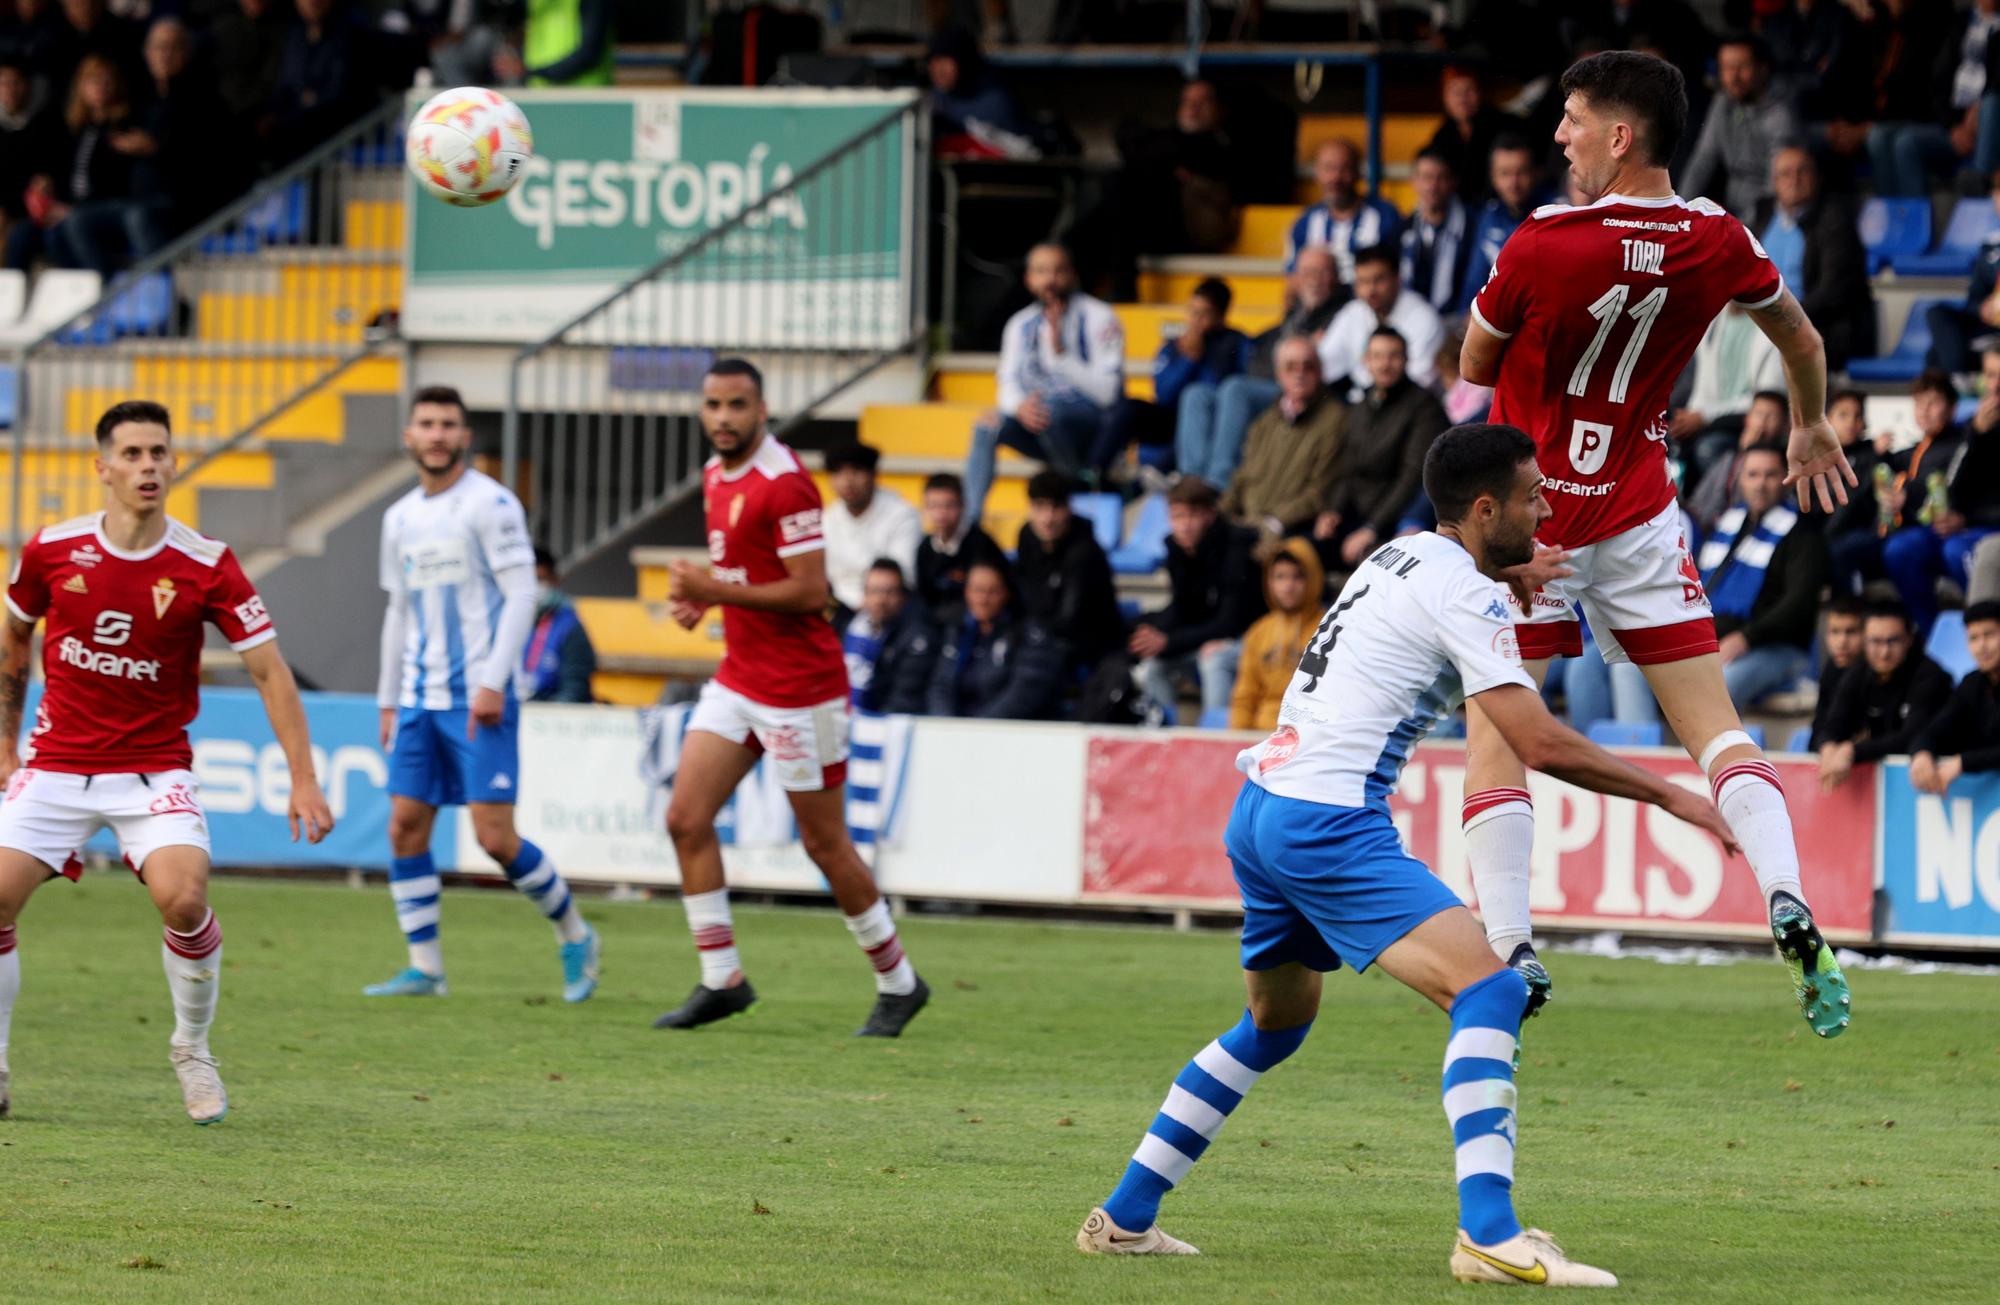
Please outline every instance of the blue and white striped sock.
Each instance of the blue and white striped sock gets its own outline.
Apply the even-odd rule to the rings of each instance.
[[[1112,1195],[1102,1205],[1106,1213],[1120,1228],[1137,1233],[1154,1225],[1162,1197],[1179,1184],[1244,1096],[1263,1074],[1291,1055],[1303,1043],[1312,1023],[1277,1031],[1258,1030],[1248,1010],[1237,1025],[1204,1048],[1180,1073]]]
[[[539,847],[523,838],[515,860],[503,870],[516,888],[533,902],[552,923],[562,942],[581,942],[590,932],[576,907],[566,883]]]
[[[1522,1231],[1511,1201],[1516,1134],[1516,1090],[1513,1080],[1513,1059],[1528,992],[1525,980],[1513,969],[1503,969],[1461,991],[1450,1010],[1451,1033],[1444,1061],[1442,1081],[1444,1108],[1453,1130],[1461,1227],[1476,1244],[1489,1246],[1505,1241]]]
[[[430,853],[426,851],[416,856],[393,858],[388,876],[399,925],[407,938],[411,967],[435,977],[443,975],[443,969],[439,931],[441,882]]]

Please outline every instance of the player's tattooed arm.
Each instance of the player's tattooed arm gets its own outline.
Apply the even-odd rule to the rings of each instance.
[[[1782,290],[1776,299],[1761,307],[1749,310],[1752,318],[1780,353],[1791,394],[1795,426],[1810,426],[1823,418],[1826,383],[1826,364],[1823,340],[1790,290]]]
[[[1461,376],[1471,383],[1490,387],[1497,383],[1502,357],[1509,341],[1486,330],[1476,318],[1467,321],[1459,363]]]
[[[4,633],[0,633],[0,762],[12,763],[16,756],[16,743],[22,721],[29,674],[30,653],[34,626],[9,612],[6,617]]]

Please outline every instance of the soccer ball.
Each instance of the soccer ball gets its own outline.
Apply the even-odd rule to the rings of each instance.
[[[520,178],[533,149],[531,128],[519,107],[502,94],[480,87],[464,87],[439,92],[419,109],[406,131],[406,164],[421,187],[446,202],[463,207],[484,206],[503,197]]]

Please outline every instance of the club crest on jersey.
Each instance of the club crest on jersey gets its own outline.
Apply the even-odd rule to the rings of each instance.
[[[70,561],[74,564],[84,568],[94,567],[103,560],[103,555],[97,550],[93,544],[86,543],[70,552]]]
[[[1612,428],[1606,424],[1579,420],[1573,423],[1570,452],[1573,467],[1579,474],[1590,475],[1601,469],[1608,457]]]
[[[745,502],[745,496],[739,493],[732,498],[728,511],[728,527],[732,529],[737,525],[743,510]]]
[[[162,619],[174,600],[176,593],[171,577],[160,577],[152,587],[151,593],[157,619]]]
[[[62,584],[62,589],[66,592],[76,594],[88,594],[87,585],[81,573],[74,573]]]
[[[1289,761],[1297,752],[1300,742],[1300,736],[1297,730],[1289,725],[1281,725],[1265,741],[1264,754],[1258,761],[1259,773],[1268,773]]]

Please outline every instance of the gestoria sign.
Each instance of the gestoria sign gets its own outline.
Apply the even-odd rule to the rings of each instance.
[[[786,187],[797,174],[916,101],[911,92],[664,90],[655,92],[531,91],[517,95],[535,136],[535,155],[507,199],[480,210],[457,209],[430,198],[408,183],[403,333],[416,340],[534,341],[599,302],[636,274]],[[624,343],[700,344],[721,310],[735,309],[736,345],[783,344],[829,328],[873,338],[878,315],[888,335],[906,324],[912,248],[914,113],[907,113],[794,193],[779,195],[674,279],[677,301],[641,302],[620,326]],[[783,279],[789,303],[759,304],[748,322],[727,297],[736,286]]]

